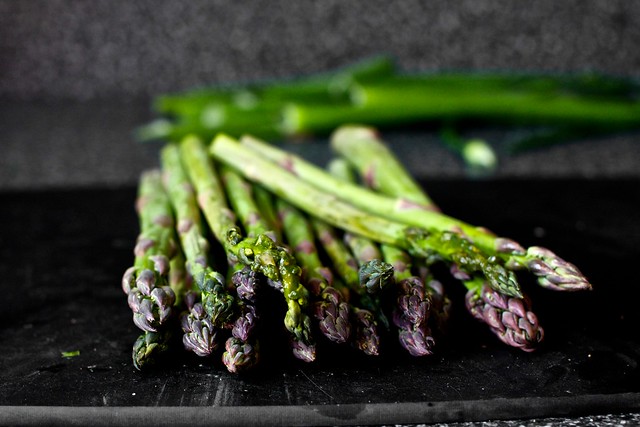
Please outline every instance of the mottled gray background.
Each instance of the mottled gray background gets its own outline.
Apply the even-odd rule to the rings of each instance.
[[[640,76],[640,2],[619,0],[465,1],[235,1],[162,1],[0,0],[0,189],[58,186],[123,185],[134,183],[141,169],[156,165],[156,147],[134,143],[132,130],[152,117],[148,100],[156,94],[207,84],[280,78],[325,71],[379,54],[391,54],[401,68],[408,71],[461,70],[520,70],[566,72],[590,70],[628,76]],[[640,150],[636,134],[592,139],[502,159],[497,177],[575,177],[588,178],[637,176]],[[413,172],[424,177],[461,177],[465,172],[459,161],[442,147],[435,137],[390,133],[386,135]],[[326,154],[322,141],[305,149],[319,160]]]

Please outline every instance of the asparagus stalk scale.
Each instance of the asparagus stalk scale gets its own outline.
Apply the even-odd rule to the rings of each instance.
[[[128,295],[128,303],[133,312],[134,324],[144,331],[158,332],[160,326],[170,319],[176,297],[169,284],[170,259],[174,256],[176,249],[173,227],[173,216],[167,195],[162,185],[160,172],[156,169],[143,172],[140,178],[136,208],[140,221],[140,232],[134,250],[135,259],[134,265],[125,271],[122,280],[123,291]]]
[[[285,326],[292,335],[294,346],[294,355],[302,360],[311,361],[315,359],[315,345],[311,334],[309,317],[303,312],[308,302],[308,293],[300,282],[300,269],[291,255],[283,248],[277,246],[270,237],[263,234],[253,237],[243,238],[240,230],[235,221],[235,216],[228,206],[222,186],[203,142],[196,137],[190,136],[181,141],[180,145],[183,161],[196,191],[198,203],[213,233],[229,255],[232,262],[240,262],[263,274],[270,279],[282,283],[283,293],[288,307],[284,320]]]
[[[331,224],[351,233],[360,235],[381,243],[391,244],[409,251],[413,255],[424,258],[442,259],[455,262],[468,271],[481,272],[491,285],[513,295],[521,296],[514,274],[500,265],[495,257],[486,257],[472,243],[453,232],[430,228],[411,226],[365,211],[297,177],[288,170],[263,158],[254,151],[225,135],[219,135],[210,147],[211,154],[218,160],[235,168],[250,180],[258,182],[277,195],[311,215],[320,217]],[[335,179],[339,186],[341,180]]]

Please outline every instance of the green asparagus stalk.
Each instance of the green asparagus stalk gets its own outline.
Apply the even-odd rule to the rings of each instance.
[[[228,371],[234,373],[247,371],[253,368],[259,363],[260,357],[259,342],[255,335],[255,331],[257,327],[258,316],[256,308],[254,304],[245,302],[240,302],[240,314],[236,320],[232,329],[232,336],[228,338],[225,344],[225,351],[222,357],[223,363],[227,367]]]
[[[249,370],[258,364],[260,357],[259,351],[260,346],[254,332],[257,327],[258,314],[256,306],[259,280],[256,271],[239,263],[236,268],[231,278],[231,283],[241,301],[240,306],[240,314],[232,330],[232,336],[227,340],[223,357],[223,362],[230,372],[240,372]],[[234,212],[238,217],[247,235],[251,237],[262,235],[267,236],[275,242],[275,237],[268,224],[264,221],[255,201],[252,186],[230,168],[221,165],[219,169],[221,182],[226,191],[228,200]]]
[[[359,265],[359,276],[360,286],[368,293],[373,295],[382,293],[392,285],[393,281],[393,266],[383,261],[381,252],[376,243],[370,239],[347,232],[343,237],[346,244],[352,252]]]
[[[225,345],[225,351],[223,354],[223,361],[229,372],[235,373],[248,371],[257,365],[260,359],[260,351],[257,341],[243,341],[233,336],[228,338]]]
[[[419,262],[420,267],[414,269],[421,272],[419,276],[413,274],[412,258],[405,252],[395,247],[387,245],[381,245],[381,251],[385,261],[393,266],[394,278],[399,289],[396,308],[394,312],[394,322],[399,328],[409,329],[408,326],[413,325],[412,329],[418,336],[412,338],[410,332],[401,334],[405,338],[411,338],[411,343],[424,344],[417,348],[414,346],[410,352],[415,355],[427,353],[429,348],[432,344],[431,331],[427,329],[426,322],[433,324],[438,331],[443,332],[447,321],[450,307],[450,301],[446,296],[441,283],[434,279],[426,262]],[[355,183],[358,179],[351,165],[343,158],[335,158],[329,163],[328,168],[332,175],[342,179],[347,182]],[[398,188],[415,186],[415,183],[408,179],[397,181]],[[391,172],[398,166],[390,163],[389,167]],[[408,343],[402,341],[403,345]],[[425,196],[424,200],[428,200]]]
[[[396,78],[378,82],[359,83],[351,86],[352,103],[363,109],[375,109],[379,111],[401,111],[395,116],[410,117],[414,120],[428,121],[439,120],[449,121],[471,119],[513,124],[560,125],[580,126],[590,128],[627,129],[638,126],[640,122],[640,105],[635,102],[607,97],[603,98],[584,97],[562,91],[532,90],[513,88],[502,89],[490,88],[458,88],[451,86],[436,87],[432,84],[424,88],[419,78],[413,81],[409,79]]]
[[[220,135],[211,147],[212,154],[223,162],[231,164],[241,171],[250,179],[269,186],[270,190],[312,215],[320,216],[333,225],[376,241],[400,247],[419,257],[437,259],[464,264],[463,269],[484,273],[490,285],[511,295],[520,296],[521,292],[514,273],[504,268],[500,263],[495,250],[488,255],[468,239],[461,236],[459,231],[463,223],[445,215],[427,210],[413,203],[398,202],[395,198],[386,197],[362,187],[339,179],[298,157],[284,153],[283,159],[276,164],[266,159],[283,152],[263,144],[259,151],[248,146],[247,139],[240,145],[228,136]],[[505,245],[501,243],[500,249],[506,253]],[[492,238],[492,245],[496,245],[496,238]]]
[[[490,254],[503,258],[510,269],[527,269],[538,277],[538,283],[545,288],[560,291],[574,291],[591,289],[591,285],[576,266],[564,260],[546,248],[532,247],[525,249],[519,244],[511,239],[497,236],[485,228],[472,226],[441,214],[429,212],[438,208],[422,188],[413,179],[381,139],[375,130],[365,127],[344,126],[337,130],[332,137],[332,148],[350,161],[375,189],[392,197],[397,197],[399,201],[407,207],[401,211],[388,211],[389,217],[406,221],[412,224],[426,226],[431,222],[439,222],[450,230],[459,230],[468,239]],[[520,297],[517,293],[505,292],[511,296]],[[506,289],[495,289],[502,292]],[[417,219],[411,220],[412,216]]]
[[[421,279],[424,284],[431,301],[431,306],[429,322],[434,335],[445,336],[448,329],[448,323],[452,306],[452,301],[446,293],[443,284],[434,277],[429,266],[421,260],[412,259],[414,267],[417,271],[417,274]]]
[[[314,234],[331,261],[333,270],[337,272],[339,278],[334,278],[333,284],[349,302],[349,306],[353,321],[353,343],[356,348],[368,355],[379,355],[380,345],[380,339],[376,317],[371,310],[372,309],[388,324],[386,317],[374,300],[360,285],[359,269],[357,261],[345,244],[337,236],[334,228],[320,219],[309,217]],[[350,295],[355,294],[355,299]]]
[[[186,267],[186,259],[181,246],[176,245],[176,253],[170,261],[169,285],[175,296],[174,306],[180,308],[184,307],[184,298],[186,294],[192,287],[192,278],[188,273]]]
[[[281,124],[282,110],[286,104],[293,101],[308,104],[331,104],[348,102],[349,98],[348,88],[356,81],[373,81],[391,76],[395,69],[393,63],[387,57],[379,57],[363,61],[342,69],[321,75],[280,82],[274,81],[207,88],[198,88],[186,93],[159,96],[154,103],[154,110],[170,117],[156,120],[138,129],[136,134],[140,140],[167,140],[178,141],[189,134],[196,134],[208,140],[221,132],[238,137],[247,132],[268,139],[282,138],[286,134]]]
[[[389,57],[380,56],[367,59],[343,68],[324,73],[302,78],[292,79],[284,81],[269,81],[213,87],[202,87],[180,94],[163,95],[157,98],[154,103],[154,109],[159,112],[176,116],[197,115],[205,107],[209,105],[234,105],[248,109],[266,100],[270,102],[279,101],[290,101],[325,102],[345,93],[352,83],[356,81],[373,81],[391,76],[395,73],[395,66]]]
[[[161,326],[170,319],[176,297],[169,284],[170,261],[176,250],[173,227],[173,214],[165,191],[162,185],[160,172],[154,169],[141,173],[136,204],[140,225],[140,230],[134,250],[135,259],[134,265],[126,270],[122,279],[122,287],[127,296],[128,304],[133,312],[133,320],[136,326],[144,331],[157,332]]]
[[[310,320],[304,312],[308,302],[308,293],[300,282],[301,271],[294,258],[284,248],[280,247],[269,237],[263,234],[253,237],[242,238],[240,228],[236,225],[235,216],[227,204],[222,186],[203,142],[196,137],[190,136],[181,141],[180,145],[182,158],[195,189],[200,207],[211,229],[218,240],[222,244],[232,263],[239,262],[264,275],[268,278],[282,284],[284,297],[288,307],[284,321],[285,327],[292,335],[295,356],[302,360],[311,361],[315,359],[315,344],[311,333]]]
[[[360,266],[359,275],[361,284],[369,294],[376,294],[383,291],[392,284],[394,277],[394,273],[392,265],[383,261],[380,249],[375,243],[369,239],[349,233],[344,233],[344,241],[351,250]],[[328,166],[329,173],[338,178],[350,182],[355,182],[356,178],[346,163],[340,162],[331,162]]]
[[[276,241],[282,241],[282,225],[276,209],[273,195],[267,190],[261,186],[253,184],[253,193],[257,207],[267,225],[268,229],[273,233]]]
[[[343,343],[348,341],[351,333],[351,327],[349,317],[349,307],[339,292],[331,286],[333,281],[331,270],[324,266],[320,258],[312,229],[307,219],[301,212],[282,200],[277,200],[276,205],[283,227],[287,242],[303,271],[303,276],[310,292],[315,298],[313,305],[313,312],[321,331],[328,340],[337,343]]]
[[[224,165],[220,165],[218,168],[220,172],[220,177],[222,184],[225,189],[230,206],[244,228],[248,237],[255,237],[264,234],[269,236],[271,240],[276,241],[276,237],[270,225],[265,219],[257,204],[254,192],[254,186],[232,169]]]

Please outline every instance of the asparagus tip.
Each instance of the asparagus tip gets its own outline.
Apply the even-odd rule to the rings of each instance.
[[[371,294],[376,294],[382,291],[392,283],[394,270],[392,265],[379,259],[372,259],[361,266],[359,270],[359,276],[360,282],[367,292]]]
[[[536,246],[527,248],[528,267],[532,273],[538,277],[538,283],[545,288],[557,291],[576,291],[591,290],[592,286],[576,266],[564,260],[548,249]]]

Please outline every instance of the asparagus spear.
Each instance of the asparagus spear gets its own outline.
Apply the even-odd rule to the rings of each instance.
[[[411,258],[406,252],[387,244],[382,244],[379,250],[364,238],[358,238],[362,245],[373,246],[368,250],[371,256],[381,259],[389,268],[390,281],[394,281],[396,290],[395,303],[392,307],[392,316],[394,323],[399,329],[399,342],[412,356],[423,356],[432,354],[434,343],[431,331],[427,323],[429,319],[431,308],[431,299],[426,291],[424,282],[418,277],[412,274]],[[332,175],[349,182],[355,182],[356,178],[348,163],[343,159],[333,159],[328,166],[328,170]],[[354,253],[362,252],[354,245],[354,241],[347,243],[354,249]]]
[[[174,324],[173,315],[172,318],[162,324],[157,332],[146,331],[138,337],[134,343],[132,351],[132,359],[135,368],[139,370],[146,369],[159,363],[160,359],[167,355],[173,346],[177,328]],[[190,285],[188,276],[184,265],[185,261],[182,251],[177,246],[176,253],[170,262],[169,285],[176,297],[174,304],[173,310],[178,310],[183,307],[186,294]]]
[[[446,293],[443,284],[433,276],[430,266],[420,260],[413,259],[413,263],[418,273],[417,274],[421,279],[425,286],[431,301],[431,307],[429,319],[429,324],[435,335],[444,336],[448,328],[448,322],[451,310],[452,302]]]
[[[267,227],[274,235],[276,241],[282,241],[282,225],[275,208],[274,198],[270,192],[261,186],[253,184],[253,193],[258,210],[262,215],[262,217],[267,225]]]
[[[264,234],[253,237],[242,238],[241,232],[235,221],[235,216],[229,208],[219,179],[203,142],[196,137],[190,136],[181,141],[180,147],[183,160],[191,180],[195,188],[199,205],[212,231],[233,262],[239,262],[263,274],[268,278],[282,284],[284,296],[288,307],[284,321],[285,326],[292,335],[294,347],[294,355],[302,360],[311,361],[315,359],[315,346],[310,328],[310,320],[304,312],[308,302],[308,292],[300,283],[300,269],[293,258],[284,248],[277,246],[271,238]]]
[[[438,87],[432,85],[425,87],[423,81],[398,78],[390,78],[380,82],[357,83],[351,86],[351,95],[353,103],[359,112],[373,110],[380,114],[387,112],[390,118],[400,121],[412,120],[417,121],[477,119],[510,124],[566,125],[615,130],[637,127],[640,122],[640,105],[636,103],[609,97],[597,98],[587,97],[561,91],[549,91],[506,88],[458,88],[454,86]],[[342,123],[355,121],[348,114]],[[299,121],[298,126],[304,128],[308,123]],[[357,121],[368,125],[372,121]]]
[[[471,242],[490,257],[498,257],[511,269],[528,269],[537,276],[540,285],[557,290],[581,290],[590,289],[591,285],[580,271],[572,264],[565,261],[547,249],[532,247],[525,249],[519,244],[511,239],[497,236],[484,228],[471,225],[455,218],[436,212],[437,208],[430,199],[425,200],[420,187],[416,193],[408,186],[402,186],[402,196],[394,197],[374,192],[361,186],[340,180],[299,157],[253,138],[242,138],[242,144],[279,164],[297,176],[325,192],[345,200],[362,209],[408,225],[445,232],[451,232]],[[332,140],[332,147],[348,158],[359,159],[342,152],[347,141],[371,140],[377,138],[377,134],[371,128],[344,126],[334,133]],[[522,296],[515,277],[510,275],[507,285],[502,287],[502,291],[513,296]],[[378,170],[371,171],[364,165],[355,165],[367,182],[375,188],[377,180],[384,183],[388,180],[365,178]]]
[[[303,269],[303,274],[309,290],[316,299],[313,304],[313,313],[319,324],[319,328],[326,338],[333,342],[344,343],[349,339],[351,332],[351,327],[349,319],[349,308],[339,292],[331,286],[332,280],[331,271],[322,264],[315,242],[314,235],[306,218],[301,212],[282,200],[277,200],[276,205],[287,241],[299,264]]]
[[[251,180],[255,181],[268,188],[277,195],[311,215],[320,217],[335,226],[378,242],[394,245],[409,251],[413,255],[424,258],[439,259],[457,263],[463,268],[469,271],[482,272],[491,285],[513,295],[521,295],[514,273],[505,269],[494,256],[487,257],[470,241],[461,237],[458,233],[446,230],[440,222],[427,227],[418,227],[391,220],[357,207],[318,187],[296,176],[285,168],[265,159],[259,154],[225,135],[219,135],[210,148],[211,154],[221,162],[231,165]],[[345,188],[349,185],[371,194],[375,194],[352,184],[346,183],[323,172],[323,176],[327,177],[339,187]],[[368,208],[377,211],[373,205]]]
[[[357,297],[349,299],[349,306],[352,316],[354,329],[352,334],[354,346],[368,355],[379,355],[380,340],[376,318],[371,311],[363,307],[369,307],[379,311],[379,307],[360,285],[359,270],[356,259],[342,241],[336,236],[334,228],[320,219],[309,217],[315,236],[330,259],[333,267],[342,280],[334,279],[334,285],[344,296],[349,297],[352,291]],[[382,317],[385,322],[387,317],[380,311]]]
[[[201,301],[202,306],[215,326],[221,328],[228,327],[234,315],[234,300],[224,289],[224,280],[222,274],[212,268],[209,262],[209,250],[210,246],[205,234],[201,216],[192,184],[182,164],[179,146],[173,144],[166,144],[161,151],[161,160],[163,172],[163,179],[176,214],[178,234],[185,254],[190,275],[194,278],[202,294]]]
[[[158,332],[159,327],[170,318],[176,297],[169,285],[168,278],[170,267],[170,260],[174,255],[176,248],[173,229],[173,214],[161,181],[160,172],[154,169],[142,173],[140,178],[136,208],[140,222],[140,232],[134,250],[135,259],[134,265],[126,270],[122,279],[122,289],[128,296],[128,303],[133,312],[133,322],[143,331]]]
[[[259,344],[253,331],[256,329],[258,316],[256,307],[258,278],[257,273],[247,266],[239,264],[232,276],[231,282],[241,300],[241,315],[237,320],[232,331],[232,336],[227,340],[223,361],[230,372],[246,371],[257,365],[260,358],[259,353]],[[219,169],[221,181],[226,191],[229,202],[244,228],[247,235],[253,237],[264,235],[275,241],[275,234],[271,231],[270,226],[263,218],[254,199],[253,188],[249,183],[228,167],[222,165]]]
[[[350,161],[367,180],[368,184],[385,194],[407,200],[405,213],[395,213],[389,217],[400,219],[405,219],[416,225],[425,225],[432,221],[442,220],[450,230],[458,229],[469,239],[491,254],[502,257],[509,268],[518,269],[526,268],[538,277],[538,282],[541,286],[558,291],[590,290],[591,285],[576,266],[564,260],[546,248],[532,247],[525,249],[519,244],[511,239],[499,237],[485,228],[472,226],[427,210],[434,210],[438,209],[422,188],[414,180],[372,128],[345,126],[337,129],[332,138],[332,148]],[[522,296],[506,292],[512,296]],[[412,215],[417,219],[411,222]]]
[[[214,104],[229,104],[248,108],[265,100],[271,101],[289,101],[293,100],[318,102],[329,100],[336,96],[341,96],[354,81],[372,81],[387,77],[395,73],[395,67],[392,61],[387,57],[380,56],[367,59],[343,68],[324,73],[286,81],[267,81],[260,83],[241,84],[212,87],[202,87],[180,94],[172,94],[159,96],[154,102],[154,109],[159,112],[176,116],[197,115],[203,107]]]
[[[236,320],[232,329],[232,336],[228,338],[225,344],[225,351],[222,357],[223,363],[227,367],[228,371],[234,373],[247,371],[256,366],[259,362],[260,358],[259,343],[255,335],[258,317],[255,305],[251,303],[240,302],[240,314]]]

